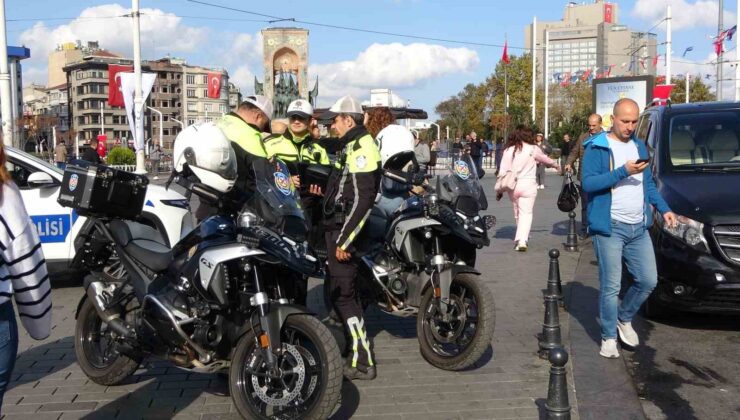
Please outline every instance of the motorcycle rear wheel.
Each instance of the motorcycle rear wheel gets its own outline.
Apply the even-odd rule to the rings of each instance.
[[[85,299],[77,317],[75,329],[75,352],[78,363],[83,371],[93,382],[103,385],[117,385],[136,371],[142,359],[122,354],[117,351],[115,342],[115,335],[99,317],[90,299]]]
[[[339,401],[342,383],[342,360],[335,340],[327,328],[315,317],[300,314],[287,317],[281,332],[283,351],[278,357],[278,366],[280,370],[280,379],[266,379],[267,369],[261,358],[261,350],[256,344],[254,331],[250,330],[239,340],[232,359],[229,377],[230,392],[237,410],[246,419],[276,419],[287,420],[299,419],[322,420],[329,418]],[[251,361],[252,366],[256,366],[255,370],[248,369]]]
[[[438,368],[453,371],[466,369],[478,361],[491,343],[495,324],[495,306],[493,297],[489,289],[483,285],[477,276],[463,273],[458,275],[453,279],[450,289],[449,321],[443,321],[439,303],[433,298],[433,291],[430,286],[423,295],[417,321],[417,335],[422,355],[429,363]]]

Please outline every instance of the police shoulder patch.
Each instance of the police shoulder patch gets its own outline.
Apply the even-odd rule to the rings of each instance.
[[[364,169],[367,165],[367,159],[364,155],[360,155],[355,158],[355,165],[356,165],[358,169]]]

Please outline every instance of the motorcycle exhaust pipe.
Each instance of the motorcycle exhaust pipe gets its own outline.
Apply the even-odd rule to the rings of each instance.
[[[102,296],[105,291],[105,286],[100,282],[93,282],[89,284],[86,292],[88,299],[90,299],[98,315],[113,331],[122,336],[131,338],[135,336],[135,333],[128,323],[120,319],[120,314],[116,312],[106,310]]]

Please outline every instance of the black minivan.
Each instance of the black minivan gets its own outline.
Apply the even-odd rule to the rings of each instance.
[[[651,232],[656,255],[659,280],[658,285],[645,306],[647,316],[658,317],[670,309],[703,312],[740,313],[740,103],[712,103],[678,104],[649,107],[640,115],[635,136],[645,140],[651,153],[651,164],[659,192],[678,217],[680,224],[675,228],[665,227],[662,217],[656,217]]]

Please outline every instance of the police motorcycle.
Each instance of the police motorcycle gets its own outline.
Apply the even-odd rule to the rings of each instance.
[[[384,312],[403,317],[416,316],[418,340],[423,357],[436,368],[455,371],[467,368],[480,359],[492,340],[495,320],[494,300],[490,290],[482,284],[481,273],[474,268],[477,249],[490,245],[488,232],[495,224],[495,216],[481,216],[479,211],[487,209],[487,203],[472,160],[468,155],[455,155],[440,176],[428,177],[426,192],[418,196],[392,193],[391,180],[398,186],[419,184],[413,148],[413,137],[406,128],[392,124],[378,134],[383,168],[383,193],[367,220],[367,233],[357,246],[364,262],[362,273],[363,281],[358,282],[363,306],[374,301]]]
[[[302,307],[288,303],[278,280],[295,272],[307,275],[317,270],[317,259],[307,251],[302,213],[285,164],[280,161],[259,160],[254,165],[258,194],[236,218],[223,209],[223,194],[231,189],[236,178],[236,159],[229,142],[213,123],[191,125],[179,135],[175,144],[174,159],[178,183],[219,210],[184,237],[171,249],[165,246],[160,234],[148,226],[107,213],[104,209],[78,209],[90,215],[88,232],[81,247],[80,261],[91,273],[83,280],[86,292],[77,308],[75,338],[75,351],[80,367],[91,380],[102,385],[116,385],[132,374],[147,355],[165,358],[181,368],[194,372],[228,372],[230,393],[240,416],[251,419],[327,419],[339,400],[342,377],[341,357],[336,343],[325,326]],[[129,199],[133,203],[142,192],[136,191]],[[116,174],[107,181],[116,184]]]

